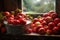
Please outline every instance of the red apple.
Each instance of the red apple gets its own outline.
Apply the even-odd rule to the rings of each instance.
[[[56,11],[53,10],[49,11],[49,13],[56,13],[54,12]]]
[[[2,13],[6,16],[11,14],[7,11],[6,11]]]
[[[20,13],[18,13],[17,16],[19,15],[23,17],[26,17],[26,14]]]
[[[48,22],[44,21],[43,20],[42,25],[47,25],[47,23]]]
[[[57,25],[60,29],[60,23],[59,23]]]
[[[48,27],[47,25],[44,25],[45,31],[47,31]]]
[[[14,15],[11,15],[9,16],[14,18]]]
[[[49,22],[53,21],[52,17],[49,16],[45,18],[45,21],[49,23]]]
[[[54,27],[53,30],[54,33],[57,33],[59,29],[58,27]]]
[[[14,15],[9,15],[5,17],[8,19],[13,18],[14,18]]]
[[[55,18],[54,21],[55,24],[58,24],[60,21],[60,19],[59,18]]]
[[[25,17],[24,19],[23,17],[20,21],[20,22],[21,25],[25,25],[26,23]]]
[[[55,26],[54,22],[50,22],[49,24],[48,22],[48,27],[49,29],[53,29],[54,25]]]
[[[38,31],[39,34],[44,35],[46,32],[44,28],[39,28]]]
[[[38,19],[41,24],[44,20],[44,17],[42,17]]]
[[[21,13],[17,13],[19,14],[17,15],[26,16],[26,14]]]
[[[36,26],[36,25],[32,23],[31,24],[31,28],[37,27]]]
[[[35,22],[36,27],[37,26],[41,24],[38,20],[37,22]]]
[[[28,28],[27,31],[27,33],[32,33],[33,32],[31,28]]]
[[[33,20],[33,24],[34,23],[38,21],[38,18],[34,18]]]
[[[57,17],[57,13],[52,13],[51,16],[52,18],[56,18]]]
[[[32,31],[35,33],[37,33],[37,27],[33,27],[35,28],[32,28]]]
[[[16,19],[22,19],[23,17],[19,15],[14,18]]]
[[[47,29],[46,33],[49,35],[50,35],[54,32],[52,30],[48,29]]]
[[[34,33],[38,33],[38,29],[43,27],[43,25],[39,25],[35,27],[34,26],[33,31]]]
[[[16,24],[20,24],[20,21],[19,20],[15,20],[16,22]]]
[[[8,18],[8,20],[15,20],[13,19],[15,18],[12,17]]]
[[[44,13],[43,16],[44,17],[50,16],[50,14],[48,13]]]
[[[12,24],[17,25],[17,23],[16,19],[15,19]]]
[[[13,24],[14,22],[14,20],[7,20],[9,24]]]
[[[43,26],[43,25],[39,25],[35,27],[42,28]]]

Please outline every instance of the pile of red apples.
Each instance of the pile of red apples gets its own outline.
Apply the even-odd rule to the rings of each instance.
[[[42,35],[46,35],[46,34],[50,35],[51,33],[51,35],[56,34],[58,34],[60,30],[60,18],[58,18],[58,16],[56,12],[52,10],[48,12],[43,14],[41,17],[37,18],[35,18],[33,19],[31,24],[29,25],[31,26],[26,27],[27,33],[36,33]]]
[[[17,13],[16,15],[12,15],[10,12],[6,11],[7,12],[3,12],[3,13],[5,17],[3,18],[5,22],[6,21],[9,23],[7,24],[19,25],[17,24],[21,25],[25,25],[26,23],[26,17],[25,19],[26,15],[21,13]]]

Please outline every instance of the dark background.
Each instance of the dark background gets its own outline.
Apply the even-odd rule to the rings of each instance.
[[[21,0],[0,0],[0,11],[13,11],[17,9],[17,8],[21,9]]]
[[[60,0],[56,0],[56,13],[57,11],[59,18],[60,16]]]

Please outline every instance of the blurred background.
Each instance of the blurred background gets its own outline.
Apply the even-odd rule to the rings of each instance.
[[[13,11],[17,9],[17,8],[21,9],[21,0],[0,0],[0,12],[3,11]]]
[[[55,6],[56,8],[55,4],[55,0],[23,0],[22,6],[24,6],[22,8],[23,12],[34,13],[43,13],[47,12],[51,10],[54,10],[55,12]]]

